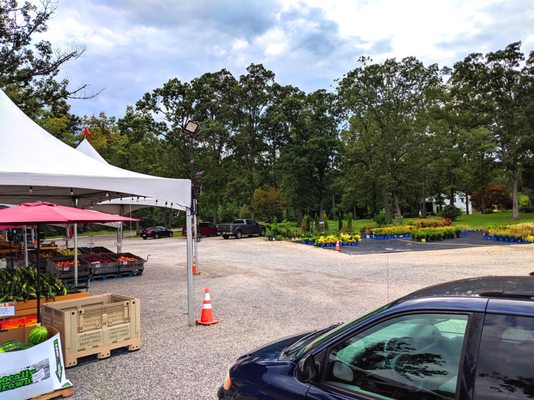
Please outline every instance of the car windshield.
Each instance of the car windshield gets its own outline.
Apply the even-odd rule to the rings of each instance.
[[[311,342],[307,343],[302,343],[295,355],[295,358],[301,357],[308,352],[313,349],[332,338],[332,337],[336,336],[344,331],[349,330],[354,326],[358,324],[362,321],[369,318],[378,313],[391,307],[396,302],[392,302],[381,307],[357,319],[347,323],[338,326],[334,329],[325,331],[323,334],[315,338]]]

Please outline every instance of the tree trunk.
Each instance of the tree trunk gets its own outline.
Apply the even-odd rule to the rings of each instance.
[[[334,211],[336,208],[335,200],[335,196],[336,195],[332,194],[332,203],[331,218],[335,220],[336,218],[337,220],[337,216],[334,212]]]
[[[371,214],[373,216],[377,214],[378,210],[377,203],[378,203],[377,196],[377,189],[375,183],[374,185],[373,183],[372,194]]]
[[[383,203],[385,214],[385,220],[386,224],[390,224],[391,222],[391,213],[389,205],[388,196],[387,190],[385,186],[383,186],[382,191]]]
[[[397,192],[395,191],[393,194],[394,202],[396,213],[397,223],[401,226],[403,222],[402,218],[402,214],[399,202],[399,197]]]
[[[426,195],[425,186],[423,183],[423,190],[422,201],[423,207],[421,211],[421,217],[426,218]]]
[[[518,173],[516,170],[513,175],[512,182],[512,202],[513,208],[512,219],[515,220],[519,220],[520,218],[519,214],[518,195]]]

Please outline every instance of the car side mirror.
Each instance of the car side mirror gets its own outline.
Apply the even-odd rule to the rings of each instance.
[[[318,376],[319,369],[320,367],[319,363],[315,362],[314,356],[309,355],[302,358],[297,365],[298,377],[302,382],[308,382],[312,380]]]

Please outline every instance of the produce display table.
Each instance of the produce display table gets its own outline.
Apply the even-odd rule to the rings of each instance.
[[[0,318],[0,328],[5,329],[11,329],[26,326],[32,326],[37,322],[36,318],[37,310],[37,299],[27,301],[15,302],[15,316]],[[59,301],[76,299],[90,296],[90,292],[79,292],[56,297],[51,299],[41,298],[40,301],[41,305],[51,302],[57,302]]]

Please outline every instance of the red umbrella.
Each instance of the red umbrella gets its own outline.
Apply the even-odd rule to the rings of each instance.
[[[138,221],[138,219],[109,214],[91,210],[86,210],[57,205],[52,203],[44,202],[36,202],[32,203],[22,203],[15,207],[0,209],[0,224],[13,225],[25,225],[61,223],[86,223],[109,222]],[[37,272],[37,318],[40,323],[40,277],[39,258],[40,246],[39,229],[37,229]]]
[[[139,221],[137,219],[99,212],[92,210],[87,210],[63,206],[46,202],[36,202],[32,203],[22,203],[15,207],[0,209],[0,224],[11,225],[29,225],[43,223],[47,224],[58,223],[87,223],[110,222],[133,221]]]

